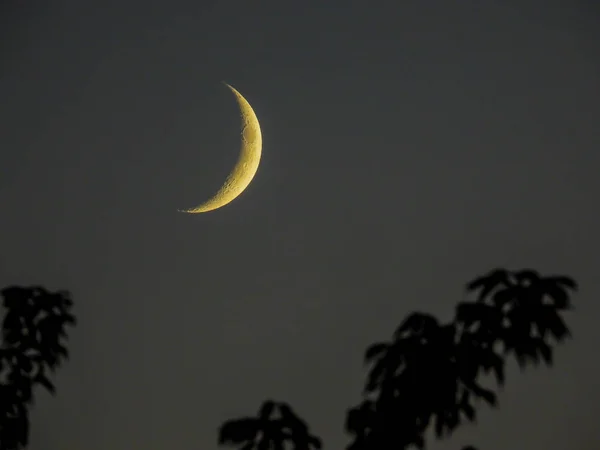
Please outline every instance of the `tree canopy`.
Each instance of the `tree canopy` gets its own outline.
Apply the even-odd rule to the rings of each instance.
[[[4,312],[2,327],[2,341],[0,345],[0,373],[2,377],[0,384],[0,450],[17,450],[27,447],[29,439],[29,410],[34,401],[34,388],[39,385],[54,395],[55,387],[50,375],[70,356],[65,342],[68,340],[67,327],[75,325],[76,321],[71,311],[73,303],[68,291],[51,292],[42,287],[36,286],[31,287],[11,286],[0,290]]]
[[[578,289],[576,282],[568,276],[542,276],[535,270],[512,271],[496,269],[469,282],[465,288],[476,299],[458,303],[453,320],[442,324],[433,315],[423,312],[412,312],[400,323],[389,341],[374,343],[367,348],[364,359],[369,368],[363,391],[363,402],[347,411],[345,429],[352,439],[346,450],[402,450],[413,446],[419,449],[426,448],[426,431],[432,426],[438,439],[449,437],[460,425],[477,420],[477,399],[493,407],[498,406],[498,388],[506,382],[505,368],[508,358],[514,358],[521,369],[542,363],[551,366],[554,360],[554,348],[571,336],[562,314],[572,309],[571,294]],[[269,400],[263,403],[257,418],[247,417],[226,421],[219,430],[219,444],[235,446],[242,450],[282,450],[289,444],[293,450],[312,450],[321,448],[321,440],[310,432],[307,424],[286,403]],[[482,379],[491,374],[495,386],[484,385]],[[470,445],[462,450],[475,450]],[[276,408],[281,414],[273,415]]]

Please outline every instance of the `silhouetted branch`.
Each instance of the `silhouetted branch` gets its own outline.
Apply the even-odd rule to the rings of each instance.
[[[481,375],[493,374],[498,386],[504,385],[506,357],[513,355],[521,367],[543,361],[549,365],[553,362],[553,344],[561,343],[571,335],[560,313],[572,309],[570,293],[578,288],[576,282],[567,276],[542,277],[535,270],[510,271],[497,269],[468,283],[465,290],[476,293],[475,302],[462,302],[457,305],[454,321],[441,325],[435,317],[421,312],[410,313],[395,331],[390,341],[371,344],[363,356],[369,370],[363,391],[364,401],[347,412],[345,429],[353,438],[347,450],[401,450],[413,446],[424,450],[426,429],[433,424],[437,438],[448,436],[463,423],[477,420],[474,400],[479,399],[494,407],[498,405],[496,392],[480,383]],[[220,430],[219,443],[243,445],[242,450],[282,449],[285,442],[291,442],[295,450],[320,449],[320,439],[310,435],[306,422],[298,417],[286,403],[277,403],[281,418],[270,418],[276,403],[270,401],[268,405],[269,419],[262,412],[257,419],[248,418],[226,422]],[[466,446],[462,450],[477,450],[471,446]]]
[[[68,337],[65,327],[76,325],[75,317],[70,313],[73,303],[67,291],[50,292],[39,286],[29,287],[11,286],[1,290],[5,314],[2,326],[2,342],[0,348],[0,373],[4,376],[4,380],[0,385],[0,450],[18,450],[27,446],[29,433],[29,408],[33,401],[33,390],[36,385],[41,385],[53,395],[56,388],[48,376],[48,372],[54,372],[69,355],[66,345]]]
[[[270,449],[283,450],[286,442],[291,443],[294,450],[321,450],[321,439],[316,436],[310,434],[308,426],[293,410],[287,403],[267,401],[262,404],[257,418],[248,417],[227,421],[220,427],[218,445],[229,445],[238,446],[244,450],[266,450]],[[275,409],[279,413],[278,417],[274,415]]]

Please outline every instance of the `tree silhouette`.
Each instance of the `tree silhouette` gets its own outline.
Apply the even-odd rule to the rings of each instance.
[[[65,345],[68,337],[66,330],[67,325],[75,325],[75,317],[71,314],[72,302],[67,291],[50,292],[42,287],[28,287],[10,286],[0,291],[3,298],[4,318],[2,325],[2,341],[0,347],[0,372],[2,376],[0,384],[0,450],[17,450],[25,448],[28,444],[29,432],[29,411],[34,399],[33,393],[35,386],[40,385],[54,395],[55,387],[49,377],[49,372],[54,372],[69,355]]]
[[[346,418],[345,429],[353,438],[347,450],[401,450],[413,446],[423,450],[426,445],[425,433],[432,425],[437,439],[450,436],[462,423],[476,421],[476,401],[480,400],[493,407],[497,407],[497,393],[493,387],[482,385],[482,376],[493,375],[497,387],[504,385],[506,358],[513,356],[521,369],[542,362],[550,366],[553,362],[553,346],[565,341],[571,334],[560,314],[572,308],[570,294],[577,289],[576,281],[566,276],[541,277],[535,270],[510,271],[497,269],[468,283],[465,289],[476,296],[475,301],[464,301],[457,304],[454,320],[442,325],[434,316],[421,312],[410,313],[396,330],[390,341],[372,344],[365,352],[365,363],[371,367],[363,390],[364,401],[349,410]],[[285,442],[291,442],[294,449],[307,448],[306,436],[310,436],[307,425],[302,421],[301,432],[293,432],[294,419],[284,423],[282,419],[266,420],[271,412],[262,410],[258,419],[246,418],[226,422],[220,430],[219,445],[241,445],[243,450],[249,450],[255,447],[261,450],[282,449]],[[262,408],[273,408],[275,402],[267,402]],[[258,441],[254,440],[258,434],[265,437]],[[462,450],[477,450],[470,445]],[[312,437],[320,445],[318,438]]]
[[[257,418],[244,418],[228,421],[223,424],[219,432],[219,444],[240,445],[242,450],[266,450],[270,449],[283,450],[287,442],[291,443],[294,450],[320,450],[322,441],[309,433],[307,424],[298,417],[289,405],[285,403],[278,403],[271,401],[265,401],[261,407]],[[273,417],[274,409],[279,409],[279,417]]]

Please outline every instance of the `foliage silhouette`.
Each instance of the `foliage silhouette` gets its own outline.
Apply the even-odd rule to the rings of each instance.
[[[0,384],[0,450],[17,450],[25,448],[28,444],[29,432],[29,409],[34,400],[34,388],[39,384],[53,395],[56,388],[49,377],[49,372],[53,372],[70,356],[65,345],[68,338],[65,327],[75,325],[76,319],[71,313],[72,301],[67,291],[50,292],[39,286],[28,287],[12,286],[0,290],[3,299],[4,317],[2,325],[2,341],[0,347],[0,372],[2,376]]]
[[[542,277],[534,270],[510,271],[497,269],[472,281],[466,285],[467,292],[475,295],[475,301],[464,301],[457,304],[454,320],[442,325],[434,316],[421,312],[410,313],[396,330],[390,342],[373,343],[365,352],[365,363],[371,367],[363,390],[364,401],[347,412],[345,429],[353,438],[347,450],[401,450],[413,446],[423,450],[426,445],[425,433],[432,425],[437,439],[448,437],[462,424],[476,421],[476,402],[480,400],[493,407],[498,406],[497,393],[493,387],[482,385],[481,377],[492,375],[498,388],[504,384],[507,357],[514,357],[521,369],[541,363],[552,366],[554,346],[563,342],[572,335],[560,314],[572,309],[570,294],[578,289],[575,280],[565,276]],[[277,403],[269,401],[264,403],[258,418],[244,418],[225,422],[219,431],[219,444],[240,446],[244,450],[281,450],[285,442],[291,442],[293,449],[320,448],[320,440],[310,434],[308,426],[301,420],[302,427],[295,426],[298,417],[271,419],[270,414]],[[462,450],[477,450],[470,445]]]
[[[257,418],[245,418],[229,421],[223,424],[219,432],[219,445],[240,445],[242,450],[266,450],[270,449],[283,450],[286,442],[292,443],[294,450],[321,450],[321,440],[309,433],[307,424],[298,417],[289,405],[285,403],[277,403],[269,400],[264,402],[260,409]],[[272,417],[277,408],[279,412],[279,417]]]

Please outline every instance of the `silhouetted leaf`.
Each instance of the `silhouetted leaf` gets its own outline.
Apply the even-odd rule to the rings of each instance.
[[[544,294],[548,296],[552,301],[552,306],[557,310],[568,310],[572,309],[569,295],[566,289],[558,285],[551,283],[546,283],[544,279],[544,284],[542,287]]]
[[[497,398],[496,394],[492,391],[472,383],[468,387],[473,394],[478,398],[482,399],[489,405],[493,407],[497,407]]]
[[[56,347],[56,351],[58,355],[66,359],[70,358],[69,357],[69,352],[67,348],[65,346],[58,344]]]
[[[290,430],[289,439],[293,444],[295,449],[299,450],[320,449],[322,445],[320,438],[309,433],[309,428],[306,422],[295,413],[289,404],[282,402],[278,404],[283,426]]]
[[[578,290],[578,286],[574,279],[566,276],[549,276],[544,278],[545,282],[552,283],[563,288],[572,289],[570,290],[576,291]]]
[[[359,406],[351,409],[347,412],[347,416],[345,426],[346,431],[353,433],[356,433],[366,428],[369,422],[373,415],[373,410],[371,401],[363,401]]]
[[[468,292],[480,290],[477,300],[480,302],[484,300],[495,288],[502,286],[509,286],[510,282],[507,271],[503,269],[495,269],[486,275],[478,277],[467,284],[466,288]]]
[[[309,443],[310,447],[314,448],[318,450],[322,449],[322,440],[319,438],[315,436],[310,436],[309,439]]]
[[[219,436],[218,441],[219,445],[226,445],[230,444],[237,445],[249,440],[253,440],[258,432],[258,421],[253,418],[242,418],[244,419],[231,420],[222,424],[219,430]]]
[[[42,374],[38,374],[34,379],[35,382],[40,384],[48,390],[51,394],[55,394],[55,387],[53,383],[44,375]]]
[[[476,416],[475,410],[473,406],[467,403],[466,403],[462,405],[462,411],[469,421],[474,421]]]
[[[435,433],[438,438],[442,436],[444,429],[444,422],[443,417],[442,417],[438,415],[435,420]]]
[[[63,317],[64,317],[64,322],[68,324],[75,325],[77,324],[77,320],[75,316],[69,313],[65,313]]]
[[[548,365],[552,365],[553,363],[553,349],[548,345],[541,339],[537,339],[537,343],[538,349],[543,359],[547,364]]]
[[[378,358],[388,350],[390,345],[387,343],[377,343],[372,345],[366,350],[364,358],[365,363],[371,363],[373,359]]]
[[[308,426],[305,421],[300,418],[292,409],[287,403],[279,403],[279,408],[283,421],[293,430],[305,432],[308,430]]]
[[[547,328],[558,342],[561,342],[567,338],[571,335],[569,330],[563,320],[558,314],[553,314],[549,313],[544,316],[545,324]]]
[[[268,420],[271,416],[274,410],[276,404],[274,401],[268,400],[263,403],[260,408],[259,412],[259,416],[261,420]]]
[[[525,285],[536,284],[540,281],[540,277],[538,272],[534,270],[530,269],[526,269],[513,273],[513,276],[516,280],[519,285]]]
[[[526,367],[527,361],[527,354],[523,348],[524,347],[516,347],[514,350],[515,358],[518,364],[520,369],[524,369]]]
[[[394,336],[395,340],[400,340],[404,338],[407,332],[413,334],[422,335],[426,334],[431,330],[439,328],[439,324],[436,318],[432,315],[420,312],[410,313],[395,331]]]
[[[406,340],[402,340],[389,344],[377,344],[377,357],[374,350],[370,352],[372,367],[367,377],[364,392],[371,392],[393,377],[403,363],[406,351],[409,351],[411,344],[406,342]]]

